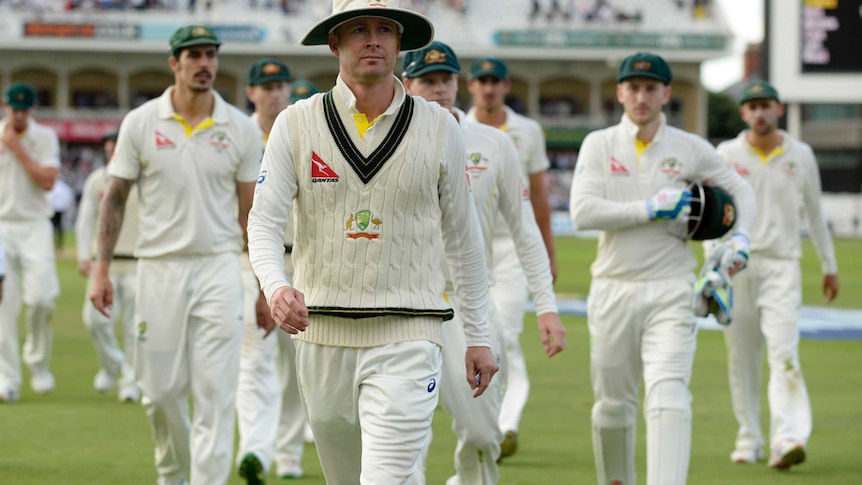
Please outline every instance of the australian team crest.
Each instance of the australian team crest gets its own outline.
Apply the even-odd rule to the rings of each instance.
[[[378,239],[380,236],[380,228],[383,223],[379,216],[374,215],[370,210],[361,210],[349,215],[345,225],[346,237],[349,239],[356,239],[360,238],[371,239]]]
[[[782,170],[786,174],[794,176],[797,175],[797,164],[793,161],[788,161],[783,165]]]
[[[468,160],[467,169],[469,173],[473,176],[477,176],[483,171],[487,170],[487,159],[483,157],[480,152],[474,152],[468,154]]]
[[[683,164],[675,158],[670,158],[661,162],[661,172],[666,174],[673,175],[677,175],[681,173],[682,166]]]
[[[225,149],[229,148],[229,144],[227,142],[227,133],[220,131],[213,134],[210,138],[210,144],[216,147],[217,151],[220,153]]]

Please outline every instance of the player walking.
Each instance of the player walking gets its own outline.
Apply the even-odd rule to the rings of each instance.
[[[522,266],[526,268],[531,290],[536,295],[540,334],[546,353],[551,357],[565,348],[566,332],[558,315],[548,257],[526,191],[516,150],[511,140],[500,130],[467,120],[464,112],[454,107],[458,89],[458,78],[461,68],[455,53],[448,45],[435,41],[425,48],[410,52],[405,57],[404,85],[408,93],[439,104],[450,111],[458,122],[465,140],[467,167],[471,182],[471,191],[483,233],[489,277],[493,278],[492,237],[494,224],[499,213],[510,229]],[[459,438],[455,454],[456,475],[449,479],[448,484],[496,484],[499,480],[497,462],[503,437],[498,424],[504,381],[498,377],[480,399],[474,399],[470,390],[460,382],[463,371],[462,355],[467,350],[460,315],[456,311],[454,321],[443,327],[443,383],[442,399],[443,405],[453,418],[453,429]],[[488,317],[492,338],[492,348],[505,375],[505,342],[496,309],[489,304]],[[448,280],[446,291],[449,300],[458,300]]]
[[[288,334],[284,332],[268,333],[266,329],[274,329],[274,322],[245,252],[241,258],[244,290],[244,312],[245,322],[237,401],[239,444],[237,459],[240,475],[251,484],[263,483],[274,458],[278,476],[282,478],[300,478],[303,474],[301,463],[304,447],[304,430],[306,421],[303,412],[297,412],[302,406],[295,370],[295,348]],[[276,59],[264,58],[254,63],[249,69],[246,95],[256,108],[251,117],[261,130],[265,143],[278,114],[288,106],[292,77],[287,66]],[[288,276],[292,276],[290,261],[293,234],[292,225],[285,232],[285,263]]]
[[[550,163],[546,155],[544,135],[541,126],[535,121],[515,112],[503,102],[511,87],[507,65],[497,58],[481,58],[471,65],[468,87],[473,96],[473,106],[466,115],[468,120],[499,128],[508,134],[516,146],[536,220],[541,231],[550,262],[552,276],[556,278],[556,267],[550,219],[550,211],[544,177]],[[499,422],[504,434],[500,457],[508,457],[517,450],[520,419],[529,396],[529,381],[524,356],[519,341],[523,328],[523,320],[529,295],[528,281],[518,256],[509,226],[499,215],[494,230],[494,285],[491,289],[491,294],[503,324],[508,365],[508,377]]]
[[[768,391],[771,453],[767,465],[776,468],[787,468],[805,461],[805,447],[812,430],[812,412],[799,358],[799,309],[801,305],[800,242],[800,212],[804,213],[809,235],[820,259],[823,276],[823,292],[828,304],[836,297],[839,287],[834,249],[821,206],[821,188],[818,166],[811,147],[778,128],[778,120],[785,113],[777,92],[768,82],[756,81],[745,89],[741,98],[740,115],[749,127],[736,138],[719,144],[718,150],[722,157],[753,186],[757,201],[757,214],[751,235],[751,251],[748,269],[733,278],[735,300],[733,324],[725,328],[729,379],[733,408],[739,427],[731,461],[743,463],[754,463],[762,459],[764,443],[760,420],[760,372],[765,341],[770,372]]]
[[[625,110],[619,124],[589,134],[582,145],[572,184],[570,209],[575,226],[582,230],[600,230],[597,258],[591,267],[592,279],[588,301],[588,320],[591,342],[591,377],[595,400],[592,412],[593,445],[599,485],[636,483],[634,460],[639,384],[642,375],[645,388],[644,412],[647,430],[647,485],[682,484],[687,480],[691,435],[691,397],[688,386],[696,343],[695,317],[692,303],[695,260],[686,242],[669,234],[669,221],[684,220],[690,209],[690,194],[684,189],[687,180],[708,180],[734,197],[737,213],[735,232],[729,244],[729,262],[744,264],[748,249],[748,234],[754,217],[754,200],[750,186],[726,165],[707,141],[668,125],[661,109],[670,99],[671,69],[662,57],[648,53],[637,53],[624,59],[617,70],[617,98]]]
[[[140,198],[138,257],[137,341],[135,347],[135,370],[156,445],[156,467],[161,484],[185,483],[190,468],[192,484],[225,484],[230,474],[235,412],[234,400],[237,387],[243,323],[241,271],[239,261],[247,215],[251,202],[262,150],[260,132],[249,117],[223,100],[212,88],[219,65],[218,51],[221,41],[207,27],[192,25],[179,28],[171,37],[169,64],[176,80],[161,96],[130,112],[123,121],[114,158],[108,169],[111,176],[99,223],[99,242],[90,297],[96,308],[107,315],[112,303],[113,291],[108,272],[122,221],[124,207],[132,185],[138,182]],[[189,394],[192,398],[194,414],[190,429]]]
[[[420,452],[429,432],[441,376],[441,323],[453,315],[443,297],[444,283],[438,256],[444,245],[466,330],[466,376],[478,396],[485,391],[498,367],[492,356],[486,320],[487,278],[480,230],[472,204],[464,172],[465,146],[455,119],[440,107],[407,95],[392,71],[399,51],[423,48],[433,37],[433,27],[425,17],[398,7],[398,1],[335,0],[332,14],[313,27],[301,42],[306,45],[327,44],[340,63],[335,88],[292,105],[277,118],[266,150],[249,226],[251,260],[279,326],[295,336],[298,373],[307,413],[327,483],[421,483]],[[290,286],[283,268],[282,232],[294,204],[296,233],[294,253],[295,286]]]
[[[55,380],[50,368],[53,339],[50,318],[54,308],[54,302],[60,291],[53,243],[51,218],[54,212],[48,200],[47,193],[56,181],[60,164],[58,136],[53,130],[34,121],[31,116],[38,96],[30,84],[14,83],[5,92],[2,105],[5,115],[0,122],[0,238],[5,242],[6,270],[6,294],[0,306],[0,402],[13,402],[18,400],[22,380],[21,372],[17,321],[22,302],[26,305],[26,337],[23,350],[23,358],[31,371],[30,385],[35,393],[48,393],[55,388]]]
[[[113,156],[118,134],[112,131],[103,138],[106,166],[92,171],[85,181],[75,228],[76,232],[78,267],[81,274],[89,279],[87,295],[83,308],[83,320],[92,338],[99,358],[100,368],[94,379],[94,389],[99,392],[106,392],[115,385],[119,376],[120,382],[118,398],[120,402],[137,402],[140,398],[140,392],[135,381],[134,365],[132,356],[135,342],[135,322],[136,274],[137,261],[133,251],[138,238],[137,203],[138,197],[136,185],[131,187],[125,208],[122,227],[115,248],[110,270],[110,279],[114,293],[114,306],[108,317],[96,310],[89,298],[91,282],[92,259],[96,252],[96,229],[101,202],[105,195],[109,181],[107,168]],[[122,315],[124,346],[119,346],[113,326]]]

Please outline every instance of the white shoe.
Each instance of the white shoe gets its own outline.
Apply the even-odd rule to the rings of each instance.
[[[300,462],[296,460],[288,460],[285,462],[276,464],[277,476],[281,479],[293,479],[302,478],[304,474]]]
[[[0,402],[4,402],[8,403],[17,402],[20,397],[17,390],[10,385],[5,384],[0,386]]]
[[[43,370],[34,372],[31,376],[30,384],[33,391],[39,394],[45,394],[54,390],[55,386],[55,380],[51,370]]]
[[[782,440],[772,450],[768,464],[770,467],[778,469],[787,469],[794,465],[798,465],[805,461],[806,455],[803,445],[791,440]]]
[[[136,385],[129,385],[122,387],[118,394],[118,400],[121,402],[133,402],[131,403],[139,402],[141,397],[140,395],[140,391]]]
[[[307,443],[314,443],[314,438],[313,433],[308,423],[306,423],[304,429],[304,441]]]
[[[730,462],[746,464],[753,464],[763,460],[763,451],[759,448],[754,449],[735,449],[730,455]]]
[[[100,393],[104,393],[113,388],[116,383],[116,376],[112,375],[104,369],[100,369],[94,377],[93,386],[96,391]]]

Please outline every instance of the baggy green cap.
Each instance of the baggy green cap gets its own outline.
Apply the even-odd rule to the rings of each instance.
[[[200,25],[187,25],[176,30],[170,39],[171,54],[175,57],[182,48],[200,45],[211,45],[220,46],[222,43],[214,32],[207,27]]]
[[[254,86],[274,81],[292,82],[292,77],[288,68],[284,63],[272,58],[263,58],[254,63],[251,67],[248,74],[247,85]]]
[[[625,58],[619,66],[617,76],[618,83],[632,77],[646,77],[659,80],[667,86],[672,80],[672,73],[671,69],[665,60],[660,56],[647,52],[639,52]]]
[[[470,77],[474,79],[484,76],[492,76],[502,80],[508,79],[509,75],[507,65],[502,60],[491,57],[479,58],[471,65],[470,72]]]
[[[752,99],[773,99],[780,102],[779,96],[777,90],[772,85],[765,81],[761,80],[757,80],[748,85],[743,92],[740,100],[740,104],[743,104]]]
[[[460,64],[454,51],[447,45],[438,41],[434,41],[428,46],[422,49],[409,52],[405,55],[403,76],[407,78],[413,78],[418,77],[430,72],[443,71],[459,74],[461,70]]]
[[[37,94],[34,88],[30,85],[26,83],[13,83],[7,90],[2,100],[14,110],[24,110],[29,109],[35,105],[37,100]]]

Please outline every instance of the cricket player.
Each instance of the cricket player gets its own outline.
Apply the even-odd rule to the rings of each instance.
[[[26,307],[26,337],[23,350],[23,358],[30,370],[30,385],[34,392],[42,394],[52,391],[56,385],[50,367],[53,339],[50,319],[59,290],[53,241],[51,218],[54,212],[48,200],[47,193],[56,181],[60,164],[58,136],[53,130],[36,122],[32,117],[38,95],[30,84],[14,83],[4,93],[2,105],[5,116],[0,121],[0,238],[5,242],[6,272],[5,297],[0,305],[0,402],[13,402],[19,399],[22,379],[21,372],[17,321],[22,302]]]
[[[581,230],[600,230],[597,257],[591,267],[592,278],[587,308],[591,345],[591,378],[595,401],[592,411],[592,438],[599,485],[636,483],[634,458],[640,379],[644,380],[648,485],[686,483],[690,453],[691,431],[691,396],[688,387],[696,344],[696,330],[693,297],[695,259],[685,241],[669,233],[670,223],[685,220],[691,209],[691,193],[686,190],[687,181],[707,180],[729,193],[737,206],[735,232],[728,242],[727,267],[743,266],[748,252],[748,236],[754,217],[754,198],[750,186],[722,160],[706,140],[668,125],[661,108],[670,101],[672,72],[665,60],[656,54],[641,52],[626,57],[618,68],[617,98],[625,110],[619,124],[590,133],[583,142],[573,179],[570,206],[573,223]]]
[[[546,155],[544,135],[541,126],[535,121],[516,113],[503,102],[511,87],[507,65],[497,58],[481,58],[471,65],[468,88],[472,95],[474,104],[467,114],[468,120],[496,127],[507,133],[516,146],[536,220],[541,231],[551,266],[551,273],[556,278],[556,267],[550,219],[550,211],[544,177],[550,163]],[[504,435],[500,457],[510,456],[517,450],[519,423],[529,396],[529,381],[524,356],[520,344],[520,336],[523,331],[523,320],[529,295],[529,288],[525,271],[520,262],[508,224],[498,217],[494,232],[494,284],[491,290],[492,297],[503,323],[503,330],[507,345],[508,377],[499,423]]]
[[[466,149],[456,121],[444,108],[407,95],[393,71],[399,51],[423,48],[433,39],[433,25],[423,16],[398,7],[398,1],[335,0],[331,15],[317,23],[302,40],[303,45],[328,45],[340,64],[335,88],[292,105],[277,118],[266,149],[249,223],[250,258],[279,326],[295,337],[300,388],[327,483],[424,483],[419,456],[428,435],[438,395],[442,361],[442,323],[454,314],[443,297],[444,279],[438,260],[444,246],[466,332],[465,372],[461,376],[478,396],[486,390],[498,368],[490,348],[486,306],[488,284],[481,232],[464,173]],[[282,236],[288,215],[295,205],[294,286],[290,285],[284,270]]]
[[[209,28],[198,25],[181,26],[170,38],[169,65],[176,81],[163,94],[127,114],[121,126],[114,158],[107,170],[111,177],[99,219],[99,240],[90,295],[95,307],[108,316],[114,297],[108,274],[130,189],[136,182],[139,186],[138,293],[136,316],[135,373],[156,445],[155,462],[160,484],[184,483],[190,470],[191,485],[225,484],[231,471],[236,392],[243,330],[242,285],[239,259],[262,150],[260,131],[247,115],[225,102],[212,87],[218,70],[220,40]],[[193,421],[189,409],[190,394],[194,411]]]
[[[106,193],[109,180],[107,168],[112,159],[118,136],[116,131],[103,136],[103,144],[107,165],[93,170],[85,181],[75,226],[77,254],[79,272],[88,279],[88,291],[83,307],[83,321],[89,331],[98,355],[100,366],[93,383],[94,389],[101,393],[108,392],[120,380],[118,398],[119,402],[136,402],[140,400],[140,392],[135,381],[133,354],[135,342],[135,306],[137,271],[137,259],[134,254],[135,244],[138,238],[137,203],[137,186],[131,187],[124,214],[122,225],[111,264],[110,278],[114,291],[114,306],[109,318],[96,310],[89,298],[89,291],[92,269],[92,260],[96,253],[96,227],[102,200]],[[114,328],[120,315],[122,317],[123,347],[119,345]]]
[[[250,484],[264,483],[274,457],[278,476],[285,479],[302,477],[301,461],[304,450],[304,429],[306,421],[301,409],[301,398],[296,380],[294,345],[288,334],[284,332],[268,333],[265,329],[275,329],[269,310],[251,266],[247,253],[243,253],[241,259],[244,288],[244,313],[245,321],[237,400],[239,443],[237,458],[240,475]],[[278,114],[287,107],[290,94],[292,77],[287,65],[275,59],[262,57],[249,68],[246,95],[256,108],[251,117],[261,130],[262,140],[266,141]],[[285,233],[285,261],[289,265],[293,233],[290,223]]]
[[[512,234],[518,256],[527,272],[531,290],[536,295],[540,334],[546,354],[550,357],[565,349],[566,331],[558,315],[548,257],[522,177],[517,153],[511,140],[500,130],[467,120],[464,112],[454,107],[458,89],[458,79],[461,68],[455,53],[447,44],[435,41],[425,48],[407,53],[404,59],[404,82],[407,93],[438,104],[449,111],[459,123],[466,145],[466,159],[472,194],[482,229],[489,277],[493,278],[492,234],[498,213],[502,215]],[[481,398],[474,399],[466,386],[461,385],[459,378],[463,371],[460,357],[466,349],[463,327],[457,312],[452,322],[443,326],[443,405],[453,418],[453,429],[458,437],[455,459],[456,475],[449,479],[448,484],[495,484],[500,480],[497,465],[502,437],[498,422],[504,381],[498,378]],[[505,374],[505,342],[496,309],[490,304],[488,317],[492,338],[492,348]],[[448,280],[447,295],[450,300],[458,300]]]
[[[768,400],[770,412],[770,467],[782,469],[802,463],[806,459],[805,448],[812,429],[812,412],[799,358],[799,309],[801,305],[800,242],[800,212],[804,213],[807,229],[821,263],[823,276],[822,287],[827,304],[836,297],[839,289],[835,253],[822,208],[819,169],[811,147],[778,128],[778,121],[785,112],[774,87],[764,81],[755,81],[744,90],[741,98],[740,115],[749,127],[736,138],[719,144],[718,152],[737,172],[753,186],[757,201],[757,215],[751,234],[751,251],[747,269],[734,277],[734,322],[724,330],[728,356],[728,371],[733,408],[739,427],[731,460],[740,463],[755,463],[763,458],[764,441],[760,419],[760,373],[765,342],[769,370]]]

